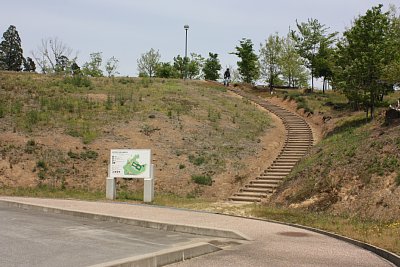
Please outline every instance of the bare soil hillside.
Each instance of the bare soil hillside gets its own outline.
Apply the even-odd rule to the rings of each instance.
[[[156,80],[121,78],[110,79],[106,78],[90,79],[83,82],[68,78],[19,73],[3,73],[0,77],[0,188],[28,187],[33,188],[45,186],[59,190],[72,189],[104,191],[108,165],[110,149],[121,148],[151,148],[156,169],[156,193],[168,193],[189,198],[198,197],[216,200],[226,199],[248,179],[272,162],[282,145],[284,138],[284,128],[279,120],[253,104],[227,91],[222,87],[201,82],[184,82],[177,80]],[[130,191],[142,190],[143,181],[118,179],[119,190]],[[192,175],[212,177],[212,186],[195,184],[192,179]]]

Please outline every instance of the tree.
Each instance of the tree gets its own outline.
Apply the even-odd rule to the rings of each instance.
[[[334,51],[334,49],[330,48],[324,41],[321,45],[319,50],[314,60],[315,76],[317,78],[323,78],[323,93],[325,93],[325,89],[327,88],[327,83],[332,80],[333,75],[334,61],[333,57]]]
[[[393,59],[388,65],[384,66],[382,76],[382,80],[386,83],[400,85],[400,49],[395,49],[392,51]],[[391,30],[390,37],[391,35],[390,41],[392,47],[399,47],[400,41],[400,14],[397,14],[397,10],[395,6],[391,4],[389,13],[390,21],[390,32]]]
[[[14,25],[10,25],[6,32],[4,32],[3,36],[3,40],[0,44],[0,69],[11,71],[21,71],[24,58],[23,55],[23,50],[21,46],[21,40],[18,33],[17,29]]]
[[[179,75],[173,66],[168,62],[162,62],[158,64],[155,70],[155,76],[161,78],[178,78],[179,76]]]
[[[71,66],[71,70],[73,75],[75,76],[76,75],[80,75],[82,74],[81,69],[77,63],[75,62],[73,62]]]
[[[240,42],[240,46],[236,46],[236,52],[230,53],[239,57],[241,60],[237,62],[239,72],[243,81],[247,83],[253,83],[259,78],[260,74],[257,55],[254,53],[252,40],[244,38]]]
[[[307,23],[302,22],[300,25],[296,20],[298,32],[292,30],[292,37],[296,44],[296,48],[301,57],[303,57],[306,61],[306,67],[310,70],[311,74],[312,90],[314,87],[314,81],[316,64],[315,60],[321,46],[321,44],[328,46],[332,44],[337,33],[326,34],[328,29],[325,25],[319,23],[318,19],[308,19]]]
[[[69,70],[74,61],[76,63],[77,57],[71,57],[73,50],[56,37],[51,38],[41,39],[41,44],[36,51],[32,51],[31,53],[37,64],[40,68],[42,73],[52,73],[60,71],[60,64],[62,60],[63,63],[68,62],[66,66],[61,67],[61,69]],[[64,60],[68,58],[68,61]]]
[[[335,79],[334,81],[336,86],[343,90],[349,100],[355,107],[362,106],[366,112],[367,119],[370,110],[371,119],[374,117],[374,107],[383,100],[383,96],[393,90],[393,84],[386,83],[381,79],[384,68],[396,59],[396,53],[393,51],[398,51],[398,44],[393,43],[389,17],[389,13],[384,13],[381,11],[382,5],[379,5],[367,11],[365,15],[357,18],[350,29],[344,32],[344,37],[338,45],[338,51],[336,59]]]
[[[214,53],[216,54],[210,52],[209,54],[209,58],[205,60],[205,63],[203,69],[204,77],[206,80],[210,80],[215,81],[220,77],[219,75],[219,71],[220,71],[222,67],[218,58],[218,54]]]
[[[191,53],[191,59],[189,59],[187,67],[187,77],[190,79],[200,79],[201,77],[201,71],[204,65],[204,58],[200,55],[195,53]]]
[[[295,44],[293,39],[290,33],[283,39],[282,44],[282,51],[281,56],[279,60],[279,64],[281,69],[282,78],[290,88],[291,87],[307,86],[308,75],[307,71],[304,66],[304,61],[298,53],[295,48]]]
[[[28,72],[35,72],[36,70],[36,66],[33,60],[31,59],[33,58],[28,57],[27,58],[23,60],[23,63],[24,67],[23,71]]]
[[[90,54],[90,61],[83,64],[82,69],[82,73],[85,75],[93,77],[102,77],[103,75],[103,71],[101,70],[102,60],[102,52],[96,52]]]
[[[273,88],[279,80],[279,76],[281,72],[280,58],[282,57],[283,47],[283,41],[276,32],[274,35],[270,35],[266,41],[264,45],[260,44],[261,48],[260,49],[260,61],[261,73],[264,78],[269,85],[270,91],[271,93]]]
[[[185,78],[185,74],[187,70],[186,69],[189,62],[189,58],[187,57],[182,57],[179,55],[173,59],[174,61],[173,66],[175,70],[178,74],[181,79]]]
[[[107,60],[105,67],[106,71],[108,75],[108,77],[111,77],[119,73],[116,71],[118,67],[118,62],[119,62],[114,56]]]
[[[58,73],[66,73],[69,68],[71,65],[71,64],[67,56],[63,55],[62,55],[57,58],[56,59],[55,72]]]
[[[141,57],[137,60],[139,73],[145,74],[149,77],[153,77],[155,74],[155,70],[158,64],[161,57],[161,56],[158,50],[156,51],[152,48],[147,52],[141,55]]]

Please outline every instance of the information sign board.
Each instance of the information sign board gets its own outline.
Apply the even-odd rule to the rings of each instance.
[[[151,164],[151,149],[111,149],[109,172],[109,178],[151,178],[151,172],[150,174]]]

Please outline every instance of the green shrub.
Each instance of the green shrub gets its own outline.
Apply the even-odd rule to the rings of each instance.
[[[81,156],[77,153],[75,153],[71,151],[70,150],[67,154],[70,158],[75,159],[79,159],[80,157]]]
[[[395,181],[396,181],[396,185],[399,186],[400,186],[400,173],[398,174],[397,175]]]
[[[66,84],[70,84],[77,87],[88,87],[91,85],[91,81],[90,80],[87,76],[79,75],[75,75],[71,77],[67,77],[64,79],[64,83]]]
[[[92,150],[88,150],[88,151],[83,152],[80,154],[80,158],[85,159],[83,160],[90,159],[97,159],[98,155],[98,153],[97,152]]]
[[[211,186],[212,184],[212,178],[210,176],[206,175],[192,175],[191,178],[194,183],[202,185],[206,185]]]
[[[189,155],[189,161],[196,166],[199,166],[205,163],[206,161],[205,157],[204,156],[200,156],[196,157],[192,155]]]
[[[179,169],[184,169],[186,166],[183,164],[179,164]]]
[[[36,144],[35,140],[31,139],[27,141],[25,148],[25,152],[29,154],[32,154],[36,148]]]
[[[44,160],[39,160],[36,165],[37,167],[43,170],[47,170],[47,168],[46,164]]]

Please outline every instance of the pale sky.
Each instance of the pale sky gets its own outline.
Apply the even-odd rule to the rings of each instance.
[[[119,61],[119,75],[137,76],[137,60],[141,54],[153,48],[161,53],[163,62],[172,62],[175,55],[184,55],[185,43],[185,31],[183,27],[187,23],[190,27],[188,34],[188,53],[197,53],[207,58],[209,52],[218,53],[223,68],[229,65],[236,67],[237,57],[228,53],[235,51],[235,47],[243,37],[253,40],[257,54],[261,43],[271,34],[277,32],[282,36],[287,34],[289,27],[295,29],[296,21],[303,22],[310,18],[317,19],[334,31],[343,32],[357,16],[365,14],[366,10],[381,3],[384,5],[384,10],[388,10],[390,3],[400,6],[400,0],[377,1],[357,0],[280,0],[276,1],[262,0],[205,0],[199,1],[187,0],[88,0],[1,0],[0,21],[0,30],[1,34],[11,25],[15,25],[21,38],[25,57],[31,56],[31,51],[36,49],[43,38],[56,37],[73,49],[78,52],[78,65],[88,61],[90,52],[103,52],[104,61],[114,55]]]

